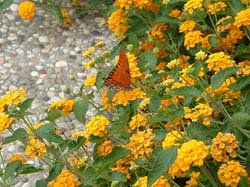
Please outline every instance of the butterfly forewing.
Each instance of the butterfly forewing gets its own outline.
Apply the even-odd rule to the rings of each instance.
[[[107,78],[104,78],[104,84],[110,87],[115,88],[121,89],[123,90],[127,90],[131,89],[130,84],[131,84],[130,77],[129,63],[126,55],[125,51],[121,51],[119,55],[119,60],[116,66],[110,73]]]

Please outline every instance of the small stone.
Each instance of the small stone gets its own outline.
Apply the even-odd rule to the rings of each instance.
[[[4,63],[5,62],[4,58],[0,58],[0,64]]]
[[[16,12],[18,9],[18,5],[16,4],[11,4],[10,9],[11,11]]]
[[[86,74],[84,73],[78,72],[77,75],[79,78],[82,78],[86,76]]]
[[[56,62],[55,66],[58,68],[67,67],[68,65],[66,61],[61,60],[61,61]]]
[[[75,47],[74,49],[77,53],[82,51],[81,50],[79,47]]]
[[[38,72],[36,71],[32,71],[31,74],[32,77],[37,77],[38,76]]]
[[[40,43],[48,43],[48,41],[49,41],[47,36],[40,36],[38,39]]]
[[[12,21],[15,20],[15,16],[11,15],[7,15],[7,18]]]
[[[48,90],[47,95],[49,98],[53,98],[55,95],[55,93],[51,91],[49,91]]]
[[[36,85],[38,85],[42,83],[43,81],[44,80],[39,78],[36,82]]]

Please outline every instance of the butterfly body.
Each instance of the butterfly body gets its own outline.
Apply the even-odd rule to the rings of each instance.
[[[122,90],[130,90],[131,88],[130,84],[131,84],[130,76],[129,63],[128,59],[126,55],[125,51],[121,51],[119,55],[119,59],[117,64],[116,66],[110,73],[107,78],[102,79],[104,80],[104,84],[109,87]]]

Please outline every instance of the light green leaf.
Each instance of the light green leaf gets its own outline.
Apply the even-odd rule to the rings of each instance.
[[[175,147],[165,150],[161,150],[157,153],[154,165],[152,169],[149,173],[148,177],[148,181],[147,185],[148,187],[152,186],[152,185],[156,180],[162,176],[164,176],[169,168],[173,163],[176,159],[177,155],[177,147]]]
[[[54,163],[53,164],[54,167],[49,171],[49,175],[47,179],[47,181],[50,181],[54,179],[60,174],[62,170],[64,165],[62,163],[56,162]]]
[[[3,142],[3,144],[7,144],[11,142],[13,142],[17,140],[19,140],[24,143],[27,142],[28,138],[28,135],[24,128],[18,128],[18,129],[14,131],[13,135],[10,136],[5,138]]]
[[[53,124],[49,123],[45,124],[39,127],[36,132],[38,133],[36,134],[42,138],[44,138],[50,142],[61,143],[65,142],[64,141],[61,136],[57,135],[55,132],[55,126]]]
[[[194,87],[189,86],[185,86],[183,87],[177,88],[172,90],[171,93],[172,95],[181,96],[187,96],[196,97],[200,96],[201,92],[197,89]]]
[[[16,172],[15,172],[18,167],[22,164],[21,161],[15,161],[8,163],[6,167],[5,166],[4,174],[4,178],[6,179],[12,176],[15,176]]]
[[[140,63],[138,64],[140,67],[142,69],[146,71],[147,70],[154,70],[155,67],[157,63],[157,59],[155,55],[152,51],[149,51],[141,53],[139,57],[140,61]]]
[[[211,77],[211,81],[212,89],[216,89],[220,87],[223,82],[232,75],[236,73],[239,69],[239,67],[228,67],[230,68],[226,68],[215,74]]]
[[[0,3],[0,11],[1,11],[9,7],[14,1],[12,0],[2,0],[4,1]]]
[[[78,101],[74,104],[73,111],[75,115],[76,119],[83,123],[85,122],[85,116],[88,109],[89,105],[88,99],[84,99],[86,98],[83,99]]]

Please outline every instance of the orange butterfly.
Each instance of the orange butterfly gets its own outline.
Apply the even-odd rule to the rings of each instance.
[[[117,89],[126,90],[127,90],[131,89],[130,84],[131,84],[130,75],[129,64],[128,59],[126,55],[125,51],[120,51],[119,58],[119,60],[116,66],[110,73],[107,78],[104,78],[104,84],[109,87]]]

